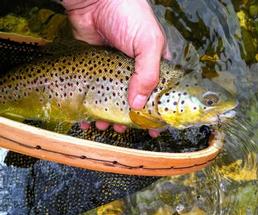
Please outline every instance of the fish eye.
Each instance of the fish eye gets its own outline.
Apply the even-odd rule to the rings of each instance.
[[[203,96],[203,103],[207,106],[211,106],[215,105],[219,102],[219,98],[217,94],[209,92],[207,94],[206,92]]]

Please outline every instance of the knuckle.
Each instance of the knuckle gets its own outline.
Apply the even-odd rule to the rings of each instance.
[[[159,30],[155,29],[157,30],[152,31],[150,34],[150,39],[152,42],[152,43],[157,45],[158,46],[163,47],[165,43],[165,39],[163,33]]]
[[[141,83],[143,87],[147,89],[151,89],[151,90],[157,85],[159,81],[158,77],[149,75],[149,76],[142,79],[141,78]]]

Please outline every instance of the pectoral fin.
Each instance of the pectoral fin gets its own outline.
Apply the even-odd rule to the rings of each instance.
[[[132,122],[141,128],[146,129],[153,129],[160,128],[166,125],[165,124],[165,123],[160,121],[157,119],[149,115],[142,113],[143,112],[130,111],[129,115]]]

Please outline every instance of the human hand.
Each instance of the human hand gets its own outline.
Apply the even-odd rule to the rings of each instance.
[[[64,0],[63,4],[67,10],[70,21],[72,24],[75,37],[80,40],[96,45],[108,44],[120,50],[129,56],[135,58],[135,71],[129,81],[128,100],[130,106],[134,109],[142,109],[152,91],[159,82],[159,71],[161,55],[165,58],[171,58],[166,43],[166,37],[153,12],[146,0]],[[97,121],[96,126],[101,130],[105,130],[109,125],[107,122]],[[127,126],[114,124],[114,130],[118,132],[124,132]],[[155,137],[159,135],[159,131],[151,130],[149,132],[151,136]],[[89,126],[84,121],[81,128],[86,128]]]

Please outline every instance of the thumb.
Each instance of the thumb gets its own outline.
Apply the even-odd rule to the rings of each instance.
[[[142,109],[147,101],[149,96],[153,90],[157,85],[159,81],[160,60],[161,56],[161,48],[157,53],[157,50],[153,50],[145,49],[144,52],[136,56],[135,61],[135,72],[132,76],[129,83],[128,97],[129,105],[134,109]]]

